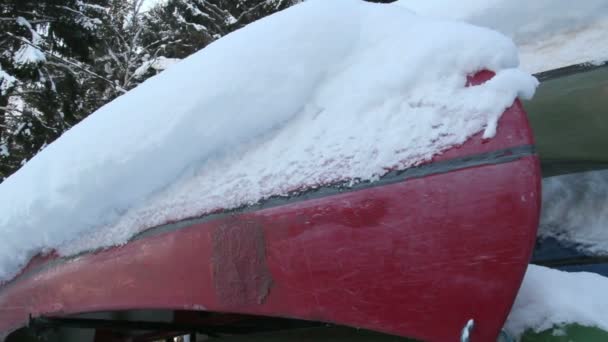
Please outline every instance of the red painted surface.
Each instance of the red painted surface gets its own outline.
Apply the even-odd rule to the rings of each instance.
[[[68,262],[26,273],[0,289],[0,333],[25,325],[29,314],[55,316],[84,312],[141,309],[201,310],[287,317],[332,322],[431,341],[456,341],[467,319],[476,320],[472,341],[493,341],[504,323],[524,274],[535,240],[540,208],[540,171],[537,156],[529,156],[508,163],[476,167],[314,199],[294,202],[253,212],[233,214],[173,231],[136,240],[124,246],[81,256]],[[521,106],[517,103],[501,118],[497,137],[484,143],[478,136],[437,158],[443,160],[532,143],[531,132]]]

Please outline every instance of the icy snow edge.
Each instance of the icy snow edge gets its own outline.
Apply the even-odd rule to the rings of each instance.
[[[519,338],[528,329],[539,332],[558,327],[562,325],[576,323],[586,326],[595,327],[608,331],[608,283],[608,278],[593,273],[583,272],[576,272],[570,273],[534,265],[529,265],[520,290],[506,323],[505,328],[511,335]]]
[[[375,4],[354,0],[311,0],[264,19],[219,40],[98,110],[50,145],[0,186],[0,281],[13,277],[34,254],[55,249],[65,255],[127,242],[130,237],[143,230],[170,221],[203,215],[218,208],[229,209],[257,202],[264,198],[333,182],[353,180],[375,180],[392,167],[403,169],[427,160],[482,130],[487,138],[493,137],[500,114],[518,97],[531,98],[538,81],[518,68],[517,50],[510,39],[496,32],[463,23],[425,19],[395,5]],[[465,87],[467,76],[484,69],[495,71],[497,76],[481,86]]]

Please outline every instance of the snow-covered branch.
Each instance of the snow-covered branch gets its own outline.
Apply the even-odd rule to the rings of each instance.
[[[33,24],[35,24],[46,23],[55,21],[55,19],[48,18],[50,19],[38,19],[34,20],[30,19],[29,22]],[[17,17],[0,17],[0,21],[7,22],[13,22],[17,20]]]
[[[59,6],[57,7],[73,13],[78,14],[77,21],[80,25],[86,29],[91,30],[95,29],[97,26],[102,24],[101,20],[97,18],[91,18],[84,13],[82,12],[66,6]]]
[[[43,53],[48,56],[75,67],[92,76],[105,81],[113,85],[117,90],[122,92],[126,92],[126,90],[118,86],[110,80],[92,71],[87,69],[87,68],[76,63],[68,60],[55,54],[51,52],[42,50],[40,47],[34,45],[30,42],[7,31],[6,34],[24,43],[37,49]]]

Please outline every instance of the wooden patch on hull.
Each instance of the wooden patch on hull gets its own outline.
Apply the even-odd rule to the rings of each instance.
[[[272,278],[266,263],[266,252],[264,232],[260,224],[253,221],[245,221],[230,218],[225,222],[218,226],[213,234],[213,255],[212,259],[214,286],[219,301],[228,307],[237,307],[245,305],[262,304],[269,292],[272,284]]]

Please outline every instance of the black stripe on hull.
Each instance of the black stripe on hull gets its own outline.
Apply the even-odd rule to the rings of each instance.
[[[384,186],[401,182],[408,180],[456,171],[469,168],[507,163],[536,154],[533,144],[515,147],[446,160],[422,165],[399,171],[392,171],[383,176],[379,180],[373,181],[345,182],[294,193],[284,196],[274,196],[255,204],[224,211],[220,213],[211,214],[198,218],[181,220],[181,221],[149,229],[133,237],[134,240],[171,231],[185,227],[221,218],[230,215],[247,212],[252,212],[264,209],[290,204],[296,202],[314,199],[376,187]]]
[[[604,62],[599,64],[589,63],[584,63],[567,66],[538,73],[533,75],[541,82],[559,78],[586,72],[592,71],[604,67],[608,67],[608,62]]]
[[[170,232],[198,224],[245,212],[252,212],[268,208],[280,206],[302,201],[319,198],[376,187],[380,187],[405,181],[409,179],[413,179],[452,172],[469,168],[508,163],[528,156],[535,155],[535,149],[532,144],[505,149],[421,165],[404,170],[389,172],[378,180],[359,182],[353,185],[349,183],[342,183],[296,193],[286,196],[277,196],[266,199],[257,204],[225,211],[220,213],[210,214],[199,218],[187,219],[148,229],[132,237],[129,242],[138,240],[148,237]],[[80,256],[94,252],[97,250],[89,250],[76,255],[54,259],[36,267],[31,268],[15,278],[5,283],[0,285],[0,292],[4,289],[18,284],[20,279],[34,275],[46,269],[56,267]]]

